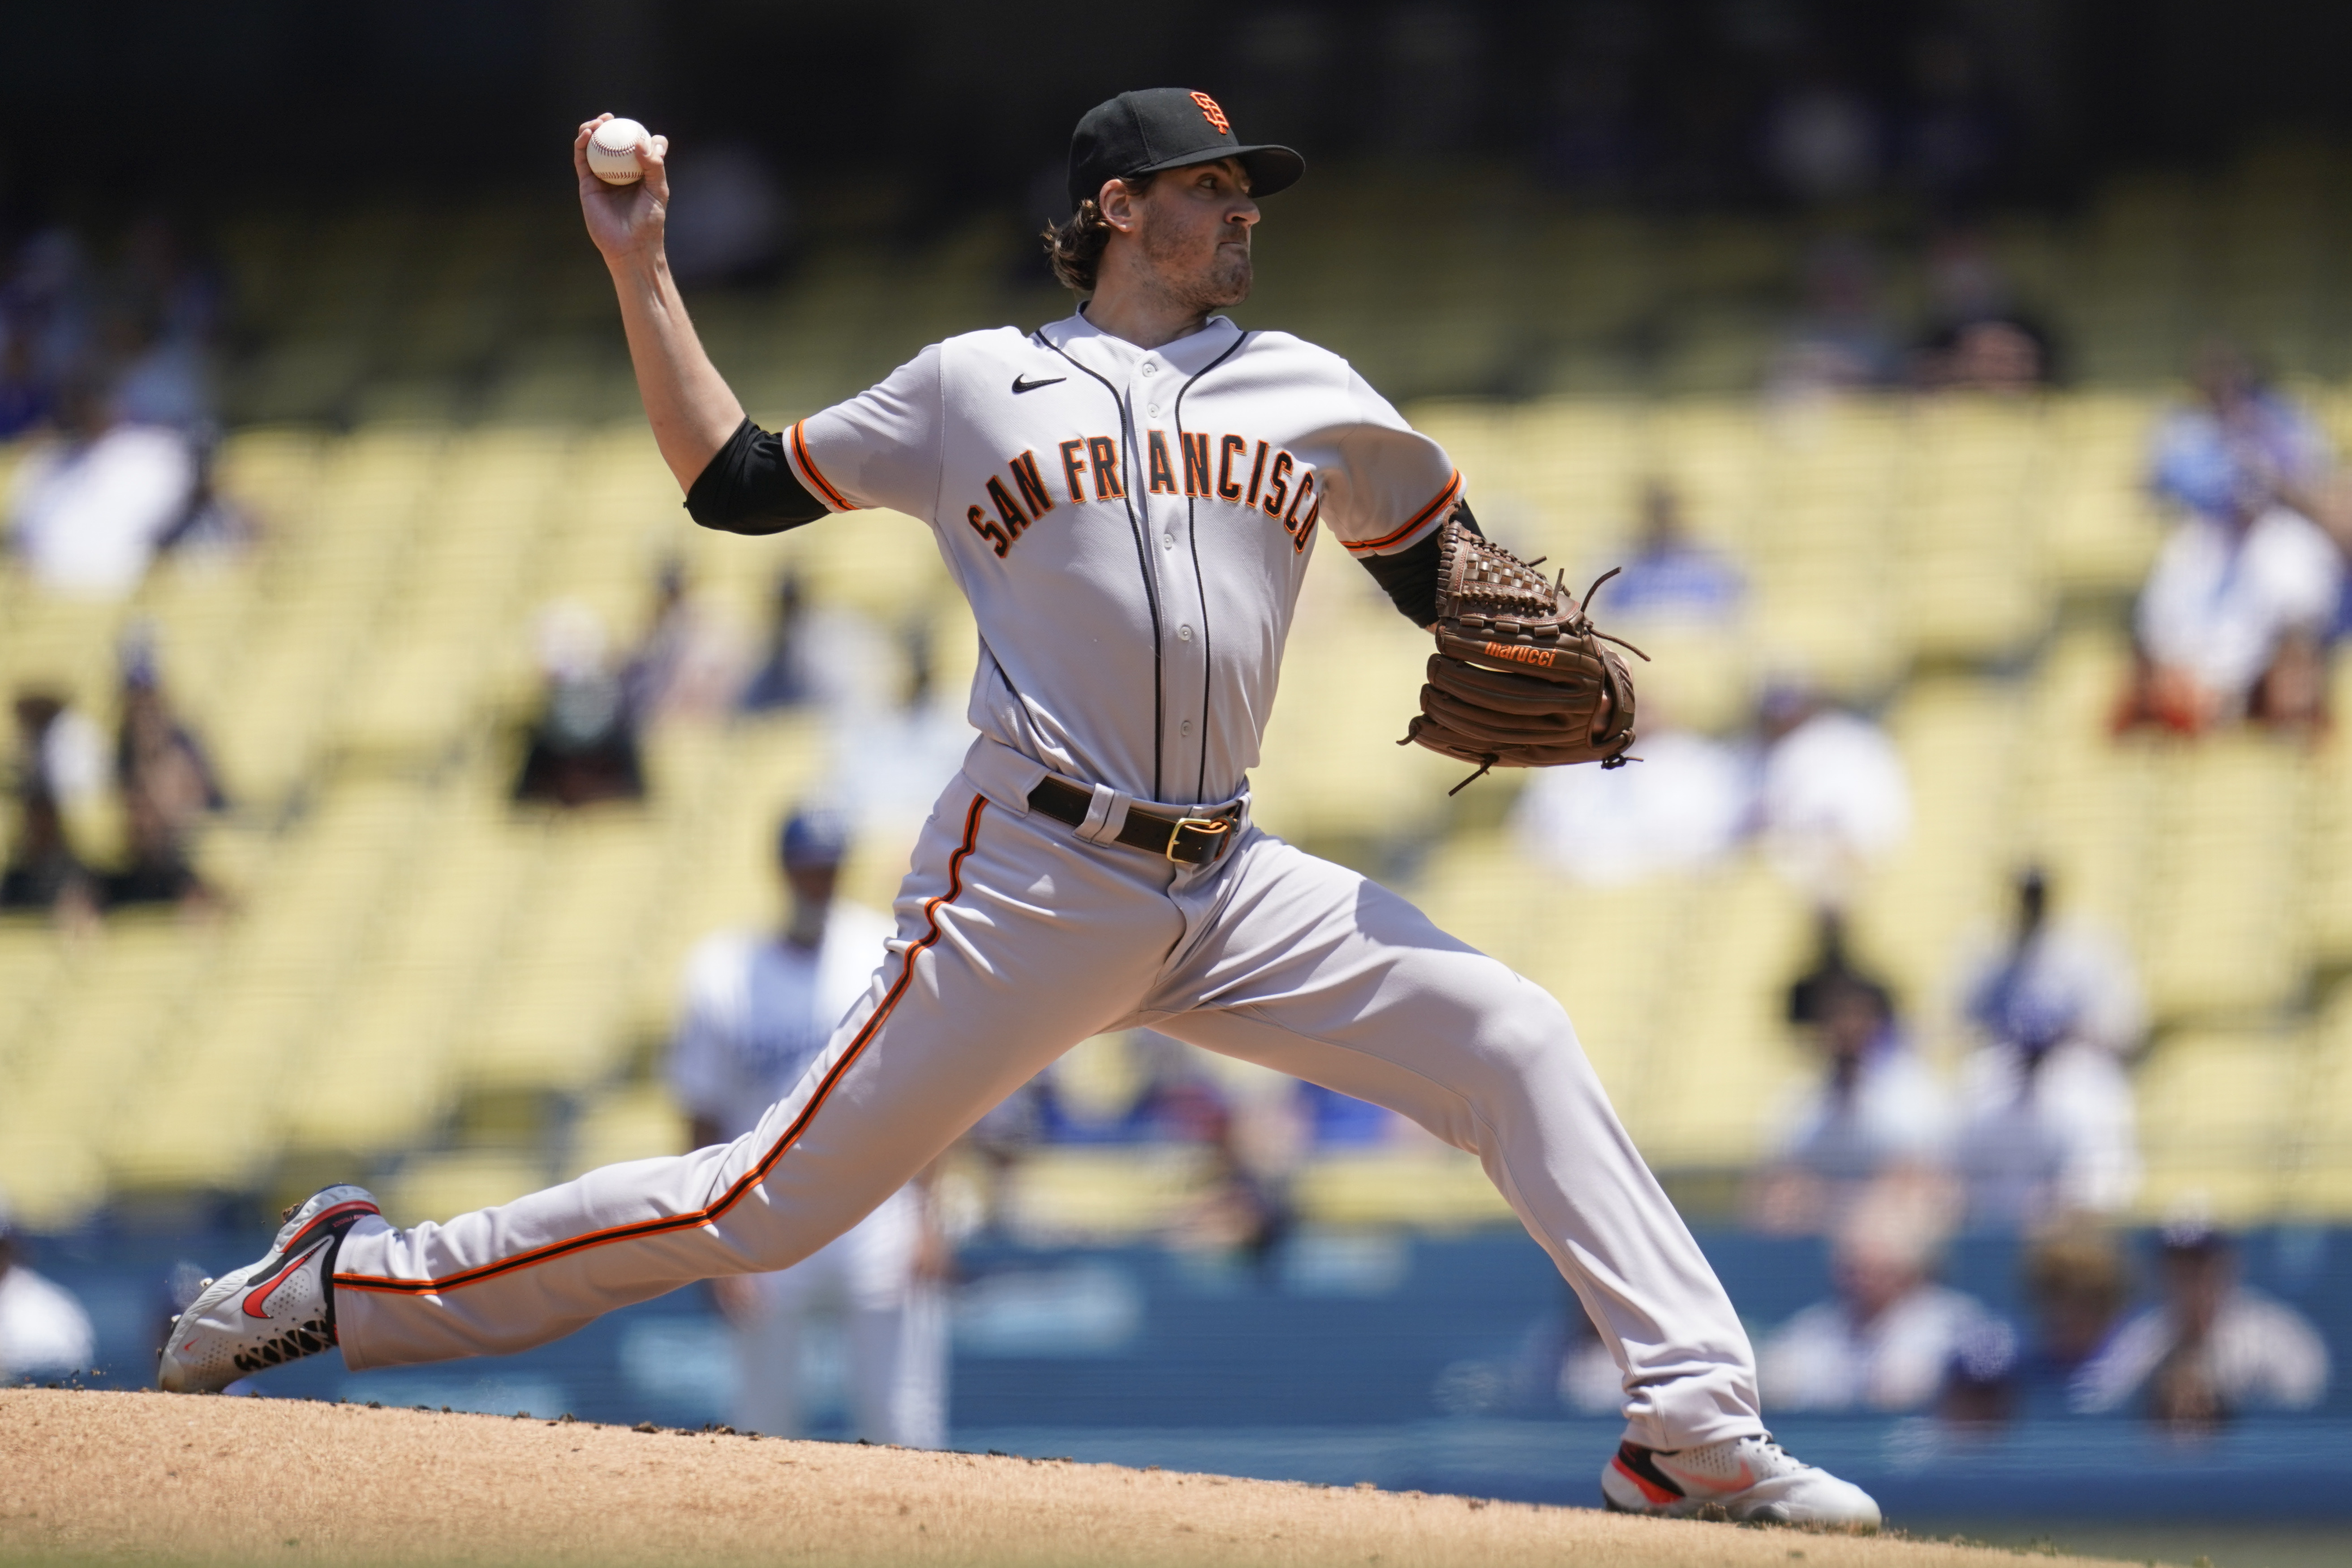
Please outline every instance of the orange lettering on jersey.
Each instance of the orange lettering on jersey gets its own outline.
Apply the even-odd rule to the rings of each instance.
[[[1240,500],[1244,486],[1233,478],[1233,460],[1235,455],[1248,452],[1249,444],[1245,437],[1228,434],[1220,438],[1218,473],[1216,490],[1219,497],[1229,501]]]
[[[1087,445],[1085,438],[1075,438],[1058,444],[1069,500],[1073,503],[1082,503],[1085,499],[1081,487],[1084,468],[1083,453]]]
[[[1042,479],[1033,452],[1025,451],[1008,465],[1014,483],[1033,519],[1041,517],[1055,506]]]
[[[1110,437],[1097,437],[1087,438],[1087,444],[1094,484],[1096,500],[1122,499],[1125,494],[1119,474],[1118,443]]]
[[[1261,509],[1270,517],[1281,520],[1289,495],[1294,459],[1286,450],[1281,450],[1276,455],[1271,470],[1269,485],[1260,503]]]
[[[1297,515],[1301,508],[1314,493],[1316,489],[1316,475],[1310,470],[1301,475],[1296,494],[1283,518],[1283,524],[1286,531],[1302,533],[1305,530],[1297,522]],[[1311,524],[1314,516],[1311,511],[1307,521]],[[1314,510],[1319,511],[1319,500]]]
[[[1318,519],[1322,501],[1321,496],[1318,496],[1306,516],[1300,519],[1295,531],[1294,551],[1303,553],[1313,535],[1315,525]],[[1306,483],[1307,488],[1311,488],[1313,477],[1310,473]]]
[[[1179,433],[1183,453],[1184,479],[1184,494],[1205,499],[1209,496],[1209,437],[1204,433],[1196,435]]]
[[[1175,478],[1171,460],[1163,433],[1155,429],[1149,432],[1147,449],[1149,467],[1149,489],[1154,493],[1176,494]]]
[[[1255,506],[1258,500],[1261,484],[1266,468],[1270,444],[1262,440],[1257,443],[1255,460],[1248,484],[1246,496],[1242,503],[1245,506]]]
[[[1030,520],[997,477],[992,476],[988,480],[985,488],[1007,534],[1013,538],[1019,537]]]
[[[1008,553],[1012,541],[996,522],[987,520],[977,504],[968,508],[967,521],[976,532],[992,542],[994,553],[1001,558]]]
[[[1215,100],[1203,92],[1192,91],[1189,95],[1200,109],[1208,123],[1221,135],[1232,134],[1229,120]]]

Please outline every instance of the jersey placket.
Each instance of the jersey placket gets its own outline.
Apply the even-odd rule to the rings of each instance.
[[[1203,770],[1210,650],[1209,627],[1185,484],[1184,457],[1175,419],[1176,401],[1188,378],[1155,352],[1141,356],[1129,374],[1129,406],[1137,411],[1146,444],[1143,493],[1156,595],[1161,607],[1162,731],[1160,750],[1164,762],[1156,785],[1161,801],[1193,804]],[[1170,490],[1151,487],[1149,445],[1156,437],[1165,444],[1174,479]]]

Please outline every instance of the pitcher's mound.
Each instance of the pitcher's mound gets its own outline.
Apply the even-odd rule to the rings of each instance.
[[[1898,1564],[1904,1568],[2013,1563],[2012,1554],[1940,1544],[1628,1519],[1585,1510],[1067,1463],[285,1401],[78,1391],[0,1391],[0,1559],[364,1564],[544,1563],[1039,1565],[1228,1564],[1409,1568],[1569,1564],[1631,1568]]]

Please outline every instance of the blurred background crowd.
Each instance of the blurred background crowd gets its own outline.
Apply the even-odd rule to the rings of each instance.
[[[1036,251],[1076,113],[1120,87],[1168,79],[1211,90],[1250,136],[1300,145],[1313,174],[1268,206],[1244,325],[1290,328],[1340,351],[1456,456],[1491,533],[1586,575],[1622,563],[1601,611],[1644,649],[1643,766],[1492,778],[1449,800],[1447,763],[1396,748],[1422,651],[1360,573],[1314,567],[1255,789],[1265,826],[1384,880],[1563,997],[1628,1126],[1741,1290],[1774,1410],[1931,1417],[1960,1431],[2105,1415],[2180,1432],[2340,1411],[2351,1331],[2352,780],[2345,726],[2352,407],[2352,130],[2326,62],[2352,21],[2287,4],[1770,0],[1211,6],[1160,35],[1100,39],[1071,6],[499,4],[387,14],[229,5],[230,28],[142,4],[136,49],[92,8],[30,16],[0,76],[46,150],[0,174],[0,681],[12,702],[0,924],[0,1369],[44,1376],[111,1356],[123,1378],[221,1237],[325,1179],[366,1179],[406,1222],[723,1131],[735,1100],[711,1043],[760,985],[813,1003],[827,924],[886,910],[917,824],[963,751],[971,623],[919,524],[869,513],[757,542],[693,531],[641,425],[606,282],[570,207],[567,128],[608,106],[674,138],[671,255],[709,346],[771,426],[854,392],[945,332],[1066,314]],[[1017,1258],[1146,1247],[1211,1261],[1269,1300],[1347,1238],[1507,1236],[1510,1217],[1473,1163],[1380,1110],[1141,1033],[1089,1040],[976,1129],[908,1198],[889,1336],[941,1380],[909,1415],[848,1395],[841,1430],[964,1431],[970,1356],[1057,1353],[996,1323],[1116,1319],[1084,1269],[1022,1297]],[[1565,1417],[1614,1407],[1613,1371],[1556,1293],[1423,1382],[1413,1415]],[[120,1298],[86,1313],[37,1266]],[[754,1079],[797,1047],[742,1045]],[[838,1310],[874,1307],[846,1264]]]

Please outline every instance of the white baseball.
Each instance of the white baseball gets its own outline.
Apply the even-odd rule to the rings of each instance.
[[[633,119],[614,118],[593,131],[586,149],[586,160],[593,174],[608,184],[625,185],[640,181],[644,173],[637,155],[638,143],[648,137],[644,126]]]

